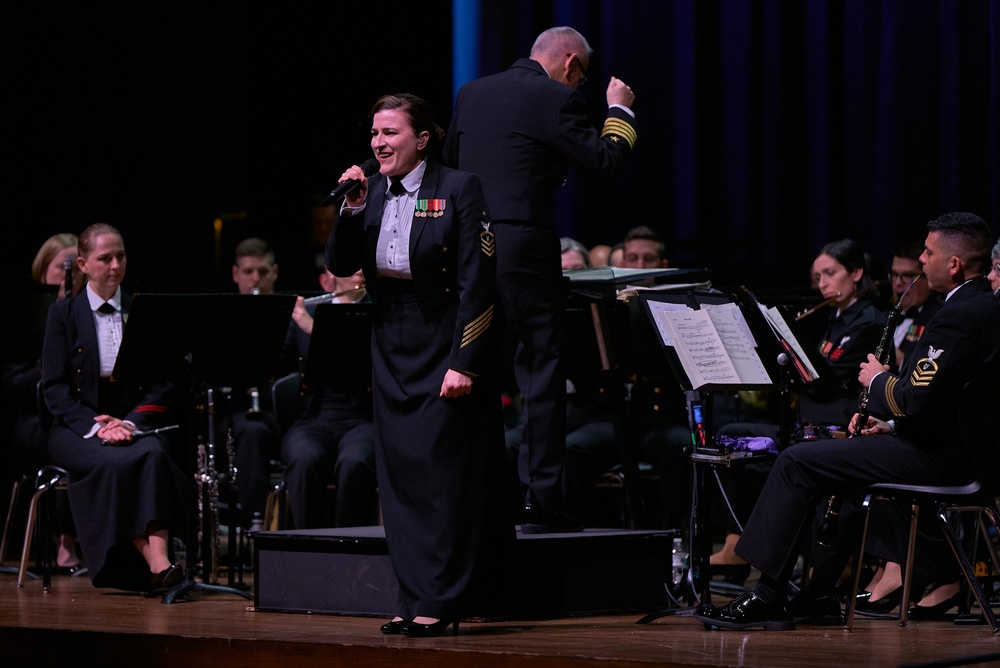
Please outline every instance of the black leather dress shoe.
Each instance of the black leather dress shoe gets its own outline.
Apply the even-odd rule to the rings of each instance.
[[[832,626],[844,624],[844,620],[840,602],[833,596],[814,597],[810,596],[798,596],[789,601],[786,607],[794,622],[810,625]]]
[[[150,581],[154,589],[159,589],[164,588],[168,589],[180,584],[183,580],[183,570],[179,564],[174,564],[161,571],[151,576]]]
[[[557,533],[578,532],[583,531],[584,527],[583,523],[576,519],[559,511],[546,509],[535,506],[526,506],[524,512],[524,520],[521,526],[521,532],[525,534]]]
[[[783,603],[766,603],[752,591],[747,591],[733,599],[730,603],[724,606],[712,606],[696,611],[693,616],[705,624],[706,629],[715,630],[720,628],[743,629],[761,627],[765,630],[794,630],[796,626]]]

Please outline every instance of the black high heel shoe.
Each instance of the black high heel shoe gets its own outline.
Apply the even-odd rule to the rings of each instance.
[[[380,627],[381,633],[390,635],[403,633],[404,626],[412,620],[408,620],[402,619],[400,620],[392,621],[385,623]]]
[[[419,623],[409,620],[404,622],[401,629],[401,633],[411,637],[440,637],[448,627],[453,625],[453,631],[452,635],[458,635],[459,620],[443,619],[436,622],[425,624]]]
[[[917,604],[910,607],[908,613],[908,618],[912,620],[935,621],[949,621],[954,615],[947,615],[948,610],[957,606],[959,614],[964,612],[963,608],[965,601],[965,596],[964,587],[960,587],[959,591],[949,598],[936,604],[928,606],[921,606]]]

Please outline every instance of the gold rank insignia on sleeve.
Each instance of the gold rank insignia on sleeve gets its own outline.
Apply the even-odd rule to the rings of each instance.
[[[611,141],[617,143],[624,141],[628,144],[630,148],[634,148],[637,139],[637,135],[634,126],[622,119],[614,117],[608,117],[605,122],[602,130],[601,137],[603,138],[607,137]]]
[[[938,366],[936,359],[945,351],[942,349],[936,349],[930,345],[927,357],[920,359],[915,366],[910,378],[910,383],[915,387],[924,387],[928,386],[938,370]]]
[[[493,311],[493,306],[490,306],[485,312],[466,325],[463,331],[463,335],[460,347],[461,349],[478,339],[482,334],[488,330],[491,324]]]
[[[495,237],[491,228],[491,220],[488,207],[484,205],[476,205],[476,216],[479,221],[482,228],[480,235],[482,252],[488,257],[493,257],[495,253]]]
[[[488,257],[492,257],[495,253],[495,237],[491,230],[490,223],[487,221],[481,223],[483,230],[480,235],[481,239],[481,247],[484,254]]]

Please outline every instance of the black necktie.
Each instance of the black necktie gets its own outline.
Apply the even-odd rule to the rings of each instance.
[[[98,311],[104,314],[112,314],[116,312],[116,309],[108,302],[106,302],[97,308]]]
[[[390,193],[397,197],[405,193],[406,193],[406,189],[401,182],[401,180],[396,179],[392,179],[389,189]]]

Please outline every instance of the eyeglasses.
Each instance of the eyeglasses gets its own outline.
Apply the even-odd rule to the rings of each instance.
[[[902,273],[890,272],[889,275],[891,281],[911,282],[921,275],[921,273]]]
[[[1000,263],[993,265],[993,271],[995,274],[1000,275]]]

